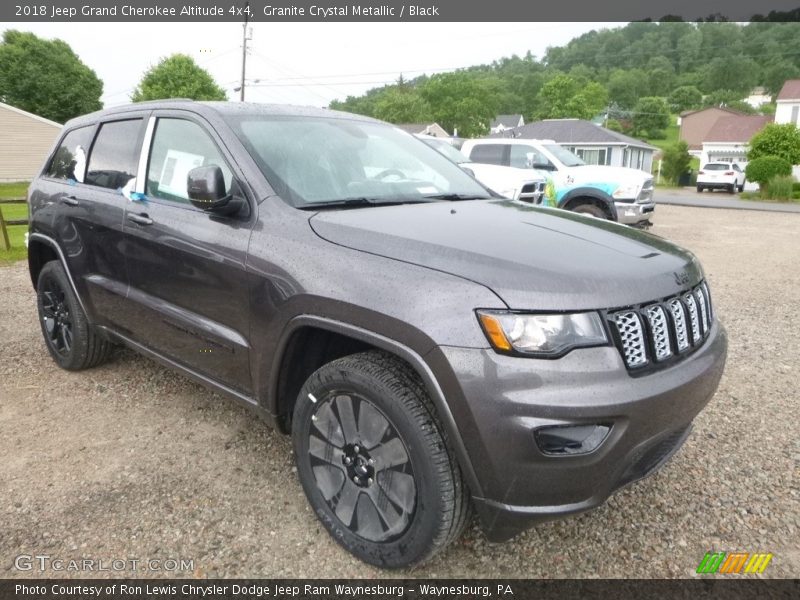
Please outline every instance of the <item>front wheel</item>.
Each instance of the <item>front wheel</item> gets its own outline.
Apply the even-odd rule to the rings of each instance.
[[[584,214],[596,217],[602,219],[606,219],[607,217],[604,211],[599,207],[593,204],[585,203],[587,204],[581,204],[572,209],[572,211],[580,214]]]
[[[449,451],[446,437],[430,400],[417,376],[406,364],[383,352],[369,351],[336,360],[320,368],[305,383],[297,399],[293,415],[292,434],[299,478],[314,512],[336,541],[359,559],[383,568],[408,567],[428,559],[458,537],[466,524],[469,513],[469,498],[457,463]]]

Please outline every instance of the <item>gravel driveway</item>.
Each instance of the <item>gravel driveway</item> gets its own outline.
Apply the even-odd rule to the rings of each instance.
[[[39,576],[38,570],[19,572],[12,567],[19,554],[43,554],[62,559],[194,560],[190,571],[133,572],[128,565],[117,575],[157,576],[370,577],[384,574],[351,558],[328,537],[309,510],[294,471],[289,440],[264,426],[245,410],[146,359],[121,349],[106,366],[76,374],[57,369],[47,354],[36,321],[34,296],[24,263],[0,271],[0,577]],[[716,307],[730,334],[728,367],[717,394],[695,423],[695,430],[681,452],[659,473],[615,495],[599,510],[540,526],[501,546],[487,543],[474,524],[453,548],[419,569],[397,575],[444,577],[690,577],[707,550],[774,553],[765,577],[800,577],[800,496],[797,477],[800,464],[800,317],[800,215],[660,206],[654,232],[694,250],[705,266]],[[45,576],[78,576],[75,572],[48,571]]]

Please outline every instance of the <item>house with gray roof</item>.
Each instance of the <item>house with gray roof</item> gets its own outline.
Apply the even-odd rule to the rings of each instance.
[[[499,115],[490,123],[490,134],[498,133],[525,125],[523,115],[519,114],[512,115]]]
[[[650,172],[652,170],[653,156],[658,148],[636,139],[600,126],[589,121],[576,119],[549,119],[530,123],[490,137],[511,137],[527,139],[547,139],[552,140],[579,156],[588,164],[630,167]]]
[[[395,126],[411,134],[419,134],[428,135],[439,138],[447,138],[451,137],[446,130],[437,123],[406,123],[404,124],[396,124]]]

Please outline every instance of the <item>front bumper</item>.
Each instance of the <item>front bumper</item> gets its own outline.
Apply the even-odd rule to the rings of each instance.
[[[615,201],[615,205],[618,217],[618,222],[623,224],[636,225],[648,221],[652,222],[655,212],[656,203],[652,201],[643,203],[627,202]]]
[[[727,344],[724,328],[717,321],[704,345],[683,360],[667,368],[640,377],[630,376],[615,346],[576,350],[557,360],[540,360],[499,355],[492,350],[438,347],[427,358],[441,379],[478,483],[472,497],[488,539],[502,542],[538,522],[590,509],[603,503],[614,491],[655,471],[678,449],[688,435],[691,423],[715,392],[725,364]],[[547,425],[587,425],[600,423],[611,426],[605,441],[590,454],[553,456],[542,453],[534,438],[534,430]]]

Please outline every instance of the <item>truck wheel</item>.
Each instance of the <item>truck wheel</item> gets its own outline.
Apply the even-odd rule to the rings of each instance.
[[[728,191],[730,194],[734,194],[737,190],[737,186],[735,182],[729,186]]]
[[[457,538],[466,524],[470,511],[469,497],[456,461],[448,450],[447,440],[432,403],[415,372],[404,363],[384,352],[369,351],[338,359],[320,368],[309,377],[299,394],[293,413],[292,435],[299,478],[312,509],[335,540],[360,560],[386,569],[406,567],[425,561]]]
[[[581,204],[573,208],[572,212],[589,215],[602,219],[607,219],[607,216],[603,210],[599,207],[593,204],[585,203],[586,204]]]
[[[96,366],[107,360],[112,350],[112,344],[98,335],[91,327],[73,291],[63,267],[58,261],[50,261],[40,271],[37,286],[37,303],[40,323],[46,346],[52,357],[59,366],[67,370],[80,370]]]

